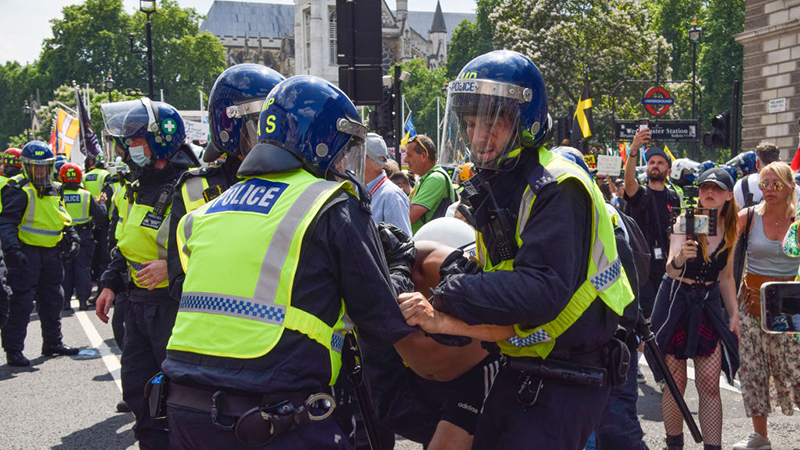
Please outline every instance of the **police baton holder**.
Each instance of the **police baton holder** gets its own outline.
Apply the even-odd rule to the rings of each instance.
[[[666,363],[663,355],[655,340],[655,336],[652,331],[650,322],[645,319],[640,310],[636,326],[636,333],[643,342],[645,343],[652,354],[654,361],[661,372],[668,387],[696,443],[703,443],[703,438],[701,433],[685,402],[685,401],[676,384]]]

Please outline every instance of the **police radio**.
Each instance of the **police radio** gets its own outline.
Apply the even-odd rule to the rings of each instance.
[[[167,185],[162,186],[153,209],[153,213],[159,216],[165,216],[168,209],[172,202],[174,193],[174,185],[170,184],[165,184]]]
[[[516,215],[506,208],[500,208],[488,182],[480,177],[476,176],[462,182],[463,189],[461,194],[462,200],[474,205],[482,203],[482,197],[488,197],[491,203],[488,209],[488,223],[487,230],[492,239],[492,245],[488,245],[489,256],[493,263],[498,264],[502,261],[513,259],[518,251],[516,240]],[[472,214],[466,215],[464,217],[472,217]]]

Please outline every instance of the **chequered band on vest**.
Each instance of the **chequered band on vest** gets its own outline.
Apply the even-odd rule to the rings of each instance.
[[[41,229],[25,225],[21,225],[19,230],[34,234],[50,236],[57,236],[63,232],[59,230],[57,231]]]
[[[622,268],[621,260],[617,257],[605,270],[599,271],[589,280],[598,292],[602,292],[609,287],[620,277]]]
[[[538,329],[526,337],[522,338],[518,336],[514,336],[507,339],[509,343],[517,347],[524,347],[544,342],[547,342],[552,340],[551,336],[543,329]]]
[[[273,304],[261,304],[251,299],[230,297],[211,294],[193,293],[184,293],[181,297],[180,310],[188,312],[208,312],[228,316],[249,319],[254,319],[259,321],[282,326],[286,315],[285,307]]]

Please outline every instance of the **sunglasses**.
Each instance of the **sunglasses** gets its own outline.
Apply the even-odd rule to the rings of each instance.
[[[759,184],[760,189],[763,190],[768,190],[781,191],[785,186],[784,182],[778,181],[771,181],[773,182],[765,181],[761,181]]]
[[[426,154],[429,154],[429,151],[422,141],[418,138],[419,136],[420,135],[416,135],[408,142],[411,143],[415,143],[421,146],[423,150],[424,150]]]

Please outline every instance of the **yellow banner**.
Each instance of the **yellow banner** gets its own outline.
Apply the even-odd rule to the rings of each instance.
[[[56,133],[57,153],[63,153],[70,159],[72,148],[77,138],[79,130],[79,120],[65,112],[63,109],[59,108],[56,123]]]

